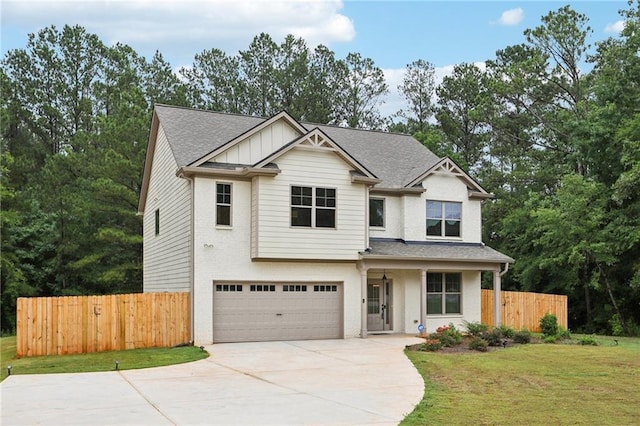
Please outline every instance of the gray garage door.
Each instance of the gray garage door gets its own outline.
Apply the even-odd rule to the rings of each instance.
[[[330,339],[342,337],[343,322],[342,283],[216,283],[214,284],[213,301],[213,342],[273,341],[278,340]]]

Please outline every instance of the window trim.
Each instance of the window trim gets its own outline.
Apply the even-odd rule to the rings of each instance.
[[[231,228],[233,223],[233,207],[233,184],[230,182],[216,181],[216,197],[215,202],[216,210],[216,217],[215,219],[216,227],[221,228]],[[227,185],[229,188],[229,203],[219,203],[218,198],[219,194],[218,189],[218,185]],[[218,207],[228,207],[229,211],[229,224],[220,223],[220,216],[218,213]],[[223,191],[222,193],[223,197],[225,194]]]
[[[337,188],[333,187],[326,187],[303,185],[290,185],[289,198],[289,209],[290,217],[289,224],[291,228],[314,229],[318,229],[337,230]],[[293,188],[311,188],[311,205],[297,204],[293,204]],[[300,209],[310,209],[310,225],[293,225],[293,211],[294,207]],[[317,214],[319,210],[333,211],[333,220],[334,226],[317,226]],[[318,206],[318,189],[323,190],[333,190],[333,196],[334,206]]]
[[[462,239],[463,231],[463,202],[459,201],[449,201],[441,200],[427,199],[425,202],[425,232],[426,238],[441,239]],[[446,230],[445,226],[446,218],[446,204],[456,204],[460,206],[460,219],[455,219],[459,224],[459,235],[456,236],[446,235]],[[428,203],[434,203],[436,202],[441,204],[441,217],[437,218],[433,217],[432,219],[437,219],[441,221],[440,228],[440,235],[428,235],[429,230],[428,223],[429,218],[428,213]]]
[[[370,197],[369,200],[369,227],[379,229],[384,229],[386,226],[386,199],[383,197]],[[382,202],[382,225],[372,225],[371,222],[372,212],[371,205],[371,201],[374,201],[373,200]]]
[[[158,236],[160,233],[160,210],[158,207],[155,211],[155,236]]]
[[[428,313],[428,300],[427,302],[427,310],[426,314],[428,317],[445,316],[462,316],[464,311],[463,306],[463,276],[462,272],[445,272],[429,271],[426,278],[427,282],[427,288],[426,297],[428,298],[429,294],[436,294],[441,295],[441,313]],[[429,292],[428,279],[429,274],[433,274],[440,275],[442,279],[442,290],[439,292]],[[458,295],[459,299],[459,312],[446,312],[446,297],[448,294],[453,295]],[[447,292],[446,288],[447,280],[446,282],[447,275],[457,275],[459,278],[459,292]]]

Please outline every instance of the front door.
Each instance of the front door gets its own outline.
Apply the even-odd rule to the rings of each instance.
[[[392,330],[392,283],[388,280],[369,280],[367,287],[367,331],[383,331]]]

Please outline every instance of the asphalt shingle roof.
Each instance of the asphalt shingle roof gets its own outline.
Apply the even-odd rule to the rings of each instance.
[[[407,242],[400,240],[380,240],[370,239],[370,251],[363,252],[363,259],[384,257],[408,259],[415,259],[451,261],[478,262],[505,263],[513,263],[513,259],[481,243],[417,242]]]
[[[402,188],[437,163],[440,159],[411,136],[399,134],[337,127],[303,122],[301,124],[309,131],[317,127],[327,134],[331,139],[369,170],[382,180],[377,188]],[[222,113],[161,105],[156,105],[155,109],[179,167],[188,165],[263,122],[264,118]]]

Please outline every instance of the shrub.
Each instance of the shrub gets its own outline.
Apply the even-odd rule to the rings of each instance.
[[[551,336],[544,336],[543,338],[543,342],[546,343],[556,343],[558,339],[558,336],[554,335],[549,335]]]
[[[506,325],[501,325],[499,328],[501,332],[503,337],[508,338],[510,339],[514,337],[515,331],[514,329]]]
[[[454,346],[460,344],[462,341],[462,336],[461,332],[457,330],[455,326],[451,322],[448,326],[444,326],[440,327],[436,330],[436,334],[443,346],[448,347]]]
[[[558,327],[557,318],[554,314],[546,313],[540,320],[540,327],[544,336],[556,336],[558,333]]]
[[[474,336],[469,343],[468,347],[470,349],[482,352],[486,352],[488,344],[487,341],[482,338],[478,336]]]
[[[531,335],[529,331],[525,329],[522,329],[514,334],[513,338],[515,343],[519,343],[523,344],[530,343],[531,339]]]
[[[571,336],[569,330],[561,326],[558,327],[558,332],[557,337],[561,340],[570,340],[571,338]]]
[[[500,329],[501,328],[494,328],[488,331],[489,332],[484,333],[482,337],[487,341],[488,345],[493,346],[498,346],[502,345],[502,333]]]
[[[582,345],[588,345],[597,346],[598,344],[594,336],[582,336],[578,341],[579,344]]]
[[[615,313],[608,322],[611,328],[612,335],[615,336],[622,336],[624,333],[624,329],[620,320],[619,316]]]
[[[480,336],[484,333],[488,331],[489,327],[487,325],[480,322],[471,322],[463,321],[464,325],[468,333],[472,336]]]
[[[425,342],[422,346],[421,348],[422,350],[434,352],[439,350],[442,348],[442,344],[439,339],[435,338],[428,337]]]

